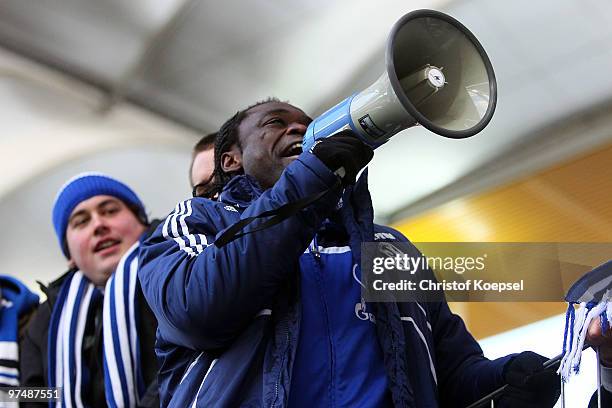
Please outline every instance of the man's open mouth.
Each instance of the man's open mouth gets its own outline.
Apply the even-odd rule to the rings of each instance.
[[[282,152],[281,157],[291,157],[300,155],[302,152],[302,142],[300,141],[298,142],[293,143],[285,148]]]
[[[101,241],[95,246],[94,251],[94,252],[98,252],[111,247],[117,245],[121,242],[120,240],[108,239]]]

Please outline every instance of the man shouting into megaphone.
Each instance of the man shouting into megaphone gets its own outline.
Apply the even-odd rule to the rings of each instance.
[[[356,175],[372,159],[373,151],[347,130],[322,140],[303,153],[300,144],[311,119],[300,109],[272,98],[238,112],[219,129],[215,144],[215,188],[219,194],[217,202],[198,197],[181,202],[142,247],[140,277],[145,295],[159,321],[157,352],[161,365],[159,380],[162,406],[227,407],[334,407],[464,407],[510,380],[513,387],[496,406],[515,407],[552,407],[559,396],[559,381],[554,372],[541,369],[545,358],[529,352],[488,361],[458,316],[452,314],[446,303],[367,303],[360,307],[359,258],[361,242],[374,241],[375,233],[389,241],[409,242],[397,230],[373,224],[373,212],[365,175],[355,182]],[[259,217],[246,234],[237,227]],[[219,240],[230,226],[231,239]],[[301,208],[288,208],[289,203],[303,203]],[[276,222],[269,222],[265,215],[276,215]]]

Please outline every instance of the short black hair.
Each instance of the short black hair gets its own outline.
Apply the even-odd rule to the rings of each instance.
[[[148,227],[150,226],[150,222],[146,213],[145,213],[143,208],[138,207],[138,206],[131,203],[124,203],[129,210],[134,214],[137,219],[143,226]]]
[[[281,102],[278,98],[270,97],[264,100],[259,101],[236,113],[221,126],[215,139],[214,152],[214,159],[215,163],[213,175],[213,183],[212,191],[213,195],[220,193],[225,185],[235,176],[244,173],[241,171],[225,172],[222,168],[221,158],[223,153],[228,151],[235,145],[241,148],[238,133],[238,128],[247,115],[249,110],[258,106],[269,103]]]

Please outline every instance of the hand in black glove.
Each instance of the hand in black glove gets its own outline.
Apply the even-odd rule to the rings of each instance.
[[[339,175],[342,180],[344,185],[354,183],[358,172],[369,163],[373,156],[373,152],[372,148],[365,144],[350,130],[344,130],[327,138],[318,140],[311,148],[310,152],[316,156],[332,171]]]
[[[543,364],[548,359],[531,351],[526,351],[516,356],[505,365],[503,376],[508,386],[499,401],[495,406],[501,408],[548,408],[554,406],[560,395],[560,377],[556,374],[554,369],[544,369]]]

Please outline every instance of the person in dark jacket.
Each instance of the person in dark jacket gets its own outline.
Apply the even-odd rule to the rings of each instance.
[[[42,290],[48,296],[31,320],[21,344],[20,372],[22,386],[62,387],[62,404],[67,407],[151,407],[159,405],[154,348],[156,321],[142,294],[136,275],[137,249],[147,230],[148,222],[143,204],[134,192],[125,184],[109,176],[98,173],[83,173],[69,180],[59,191],[53,207],[53,224],[62,251],[68,260],[70,270]],[[32,407],[48,404],[32,403]]]
[[[355,182],[357,175],[374,153],[347,130],[317,143],[310,151],[301,152],[302,137],[311,120],[300,108],[271,99],[239,112],[221,127],[215,143],[215,188],[219,194],[218,202],[198,197],[181,202],[141,247],[139,275],[144,294],[158,320],[156,351],[160,365],[160,398],[162,407],[336,407],[464,407],[513,378],[512,395],[506,395],[497,407],[552,407],[559,393],[558,377],[549,371],[530,382],[532,372],[542,373],[543,357],[528,352],[488,361],[458,316],[452,314],[446,303],[367,303],[360,297],[360,246],[362,242],[400,241],[406,243],[415,257],[419,251],[394,229],[373,224],[373,213],[365,173]],[[270,217],[281,209],[285,219]],[[307,203],[304,208],[290,207],[295,202]]]

